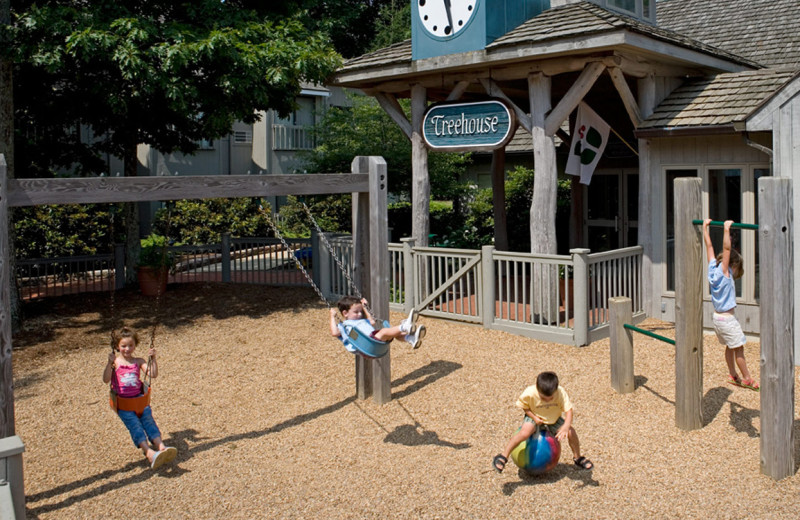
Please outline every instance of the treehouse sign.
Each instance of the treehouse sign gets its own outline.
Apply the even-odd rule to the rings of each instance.
[[[488,151],[503,147],[513,136],[516,126],[515,113],[504,101],[494,99],[492,100],[475,102],[441,103],[432,105],[425,113],[422,123],[422,135],[427,146],[432,150],[445,151]]]

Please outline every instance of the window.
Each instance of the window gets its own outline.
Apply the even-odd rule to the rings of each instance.
[[[624,15],[630,16],[649,23],[655,24],[656,20],[655,5],[655,1],[651,0],[591,0],[593,2],[610,10],[618,12]]]
[[[682,177],[697,177],[699,172],[695,169],[668,169],[666,172],[666,218],[665,222],[666,232],[666,267],[667,273],[666,291],[675,291],[675,273],[674,268],[675,256],[674,243],[675,245],[674,226],[674,179]]]
[[[233,131],[233,137],[234,143],[241,144],[245,144],[252,143],[252,131]]]
[[[214,148],[214,141],[212,140],[206,139],[202,139],[197,141],[196,142],[200,150],[213,150]]]

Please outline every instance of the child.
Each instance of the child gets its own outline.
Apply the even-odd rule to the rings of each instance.
[[[736,299],[734,280],[743,276],[743,259],[739,253],[731,248],[730,228],[733,221],[727,220],[723,224],[724,229],[722,251],[719,255],[715,255],[709,232],[710,219],[705,219],[703,225],[704,240],[707,252],[708,268],[708,278],[712,302],[714,307],[713,322],[718,341],[726,346],[725,357],[729,372],[729,383],[758,391],[760,385],[753,380],[747,366],[744,354],[746,339],[740,324],[734,314]],[[736,371],[737,364],[742,374],[741,379]]]
[[[136,332],[124,326],[114,337],[116,347],[109,355],[103,374],[103,383],[110,383],[118,397],[135,397],[142,395],[143,387],[140,377],[141,370],[155,379],[159,373],[156,361],[156,351],[153,347],[149,351],[149,361],[134,356],[134,352],[139,342]],[[164,464],[172,461],[176,457],[177,449],[173,447],[167,447],[162,441],[161,434],[153,418],[149,404],[139,417],[134,411],[118,410],[118,415],[129,431],[134,444],[141,449],[148,460],[152,469],[156,469]],[[148,439],[158,449],[153,449],[148,443]]]
[[[412,348],[419,348],[426,333],[425,325],[416,326],[415,323],[418,317],[416,310],[412,309],[407,319],[401,322],[399,326],[384,328],[376,328],[374,319],[366,308],[367,300],[362,298],[361,300],[352,296],[346,296],[337,301],[337,306],[345,321],[338,323],[336,309],[330,308],[330,330],[332,335],[339,338],[349,352],[357,352],[348,334],[351,329],[356,328],[362,333],[379,341],[388,342],[395,338],[403,337],[405,341],[411,344]]]
[[[537,377],[536,385],[526,388],[515,405],[524,411],[525,415],[524,421],[520,429],[509,441],[502,453],[495,456],[493,460],[493,466],[497,472],[502,472],[511,453],[518,444],[532,435],[540,428],[545,428],[561,442],[566,436],[573,454],[573,460],[575,465],[582,469],[589,470],[593,468],[593,463],[588,459],[581,456],[579,440],[575,429],[571,426],[573,418],[573,407],[565,390],[559,384],[558,376],[553,372],[541,372]]]

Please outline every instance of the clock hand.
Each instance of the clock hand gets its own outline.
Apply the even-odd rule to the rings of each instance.
[[[451,11],[451,0],[444,0],[444,4],[448,21],[449,31],[445,30],[445,34],[449,34],[453,32],[454,28],[453,23]]]

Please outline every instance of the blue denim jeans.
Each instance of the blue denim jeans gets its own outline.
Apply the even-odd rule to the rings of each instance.
[[[118,415],[127,428],[135,445],[135,446],[140,447],[141,442],[145,442],[149,439],[152,443],[153,439],[161,437],[161,434],[153,418],[151,407],[147,405],[140,418],[134,411],[118,411]]]

